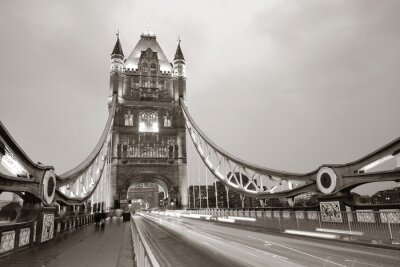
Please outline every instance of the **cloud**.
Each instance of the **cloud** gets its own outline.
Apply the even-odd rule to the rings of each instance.
[[[400,97],[398,70],[399,66],[400,1],[293,1],[208,1],[189,2],[174,0],[167,3],[163,1],[34,1],[0,1],[0,33],[4,39],[0,48],[0,78],[2,85],[0,92],[0,118],[31,157],[47,164],[54,164],[58,173],[72,168],[87,156],[98,140],[107,117],[109,56],[115,41],[115,34],[118,29],[122,32],[122,47],[127,56],[137,42],[142,29],[150,24],[168,58],[172,61],[178,35],[183,39],[182,47],[187,63],[188,82],[187,92],[190,111],[203,130],[218,144],[228,151],[244,159],[272,168],[298,172],[309,171],[324,163],[343,163],[360,157],[399,136],[400,132],[398,101]]]

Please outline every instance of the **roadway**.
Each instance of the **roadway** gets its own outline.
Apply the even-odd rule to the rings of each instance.
[[[135,222],[145,233],[146,238],[155,252],[161,266],[288,266],[309,266],[342,267],[346,266],[357,267],[400,266],[400,251],[365,246],[354,244],[311,238],[253,231],[212,222],[180,217],[176,217],[154,214],[144,214],[134,217]]]

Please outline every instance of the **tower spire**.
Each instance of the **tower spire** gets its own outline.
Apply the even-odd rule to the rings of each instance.
[[[116,43],[112,52],[111,56],[115,55],[119,55],[123,57],[124,57],[123,51],[122,48],[120,41],[120,36],[119,29],[117,33],[116,32],[117,39]]]
[[[185,60],[180,46],[181,40],[179,36],[178,39],[178,44],[174,59],[174,61],[177,60]]]

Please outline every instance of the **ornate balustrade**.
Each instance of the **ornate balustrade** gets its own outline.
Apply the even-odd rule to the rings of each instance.
[[[5,224],[0,225],[0,257],[15,253],[27,248],[44,243],[66,232],[72,231],[77,228],[92,224],[94,221],[94,214],[87,214],[67,216],[63,216],[54,218],[54,213],[50,212],[45,212],[42,217],[40,214],[25,222]]]

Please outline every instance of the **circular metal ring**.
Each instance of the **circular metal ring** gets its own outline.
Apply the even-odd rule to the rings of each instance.
[[[327,167],[323,167],[318,171],[317,176],[317,186],[320,192],[324,193],[325,194],[329,194],[333,193],[336,188],[337,182],[337,178],[336,174],[333,170],[333,169]]]
[[[45,203],[45,204],[50,205],[53,201],[55,196],[56,182],[56,177],[54,171],[50,169],[51,170],[47,170],[44,175],[42,185],[43,199]]]

